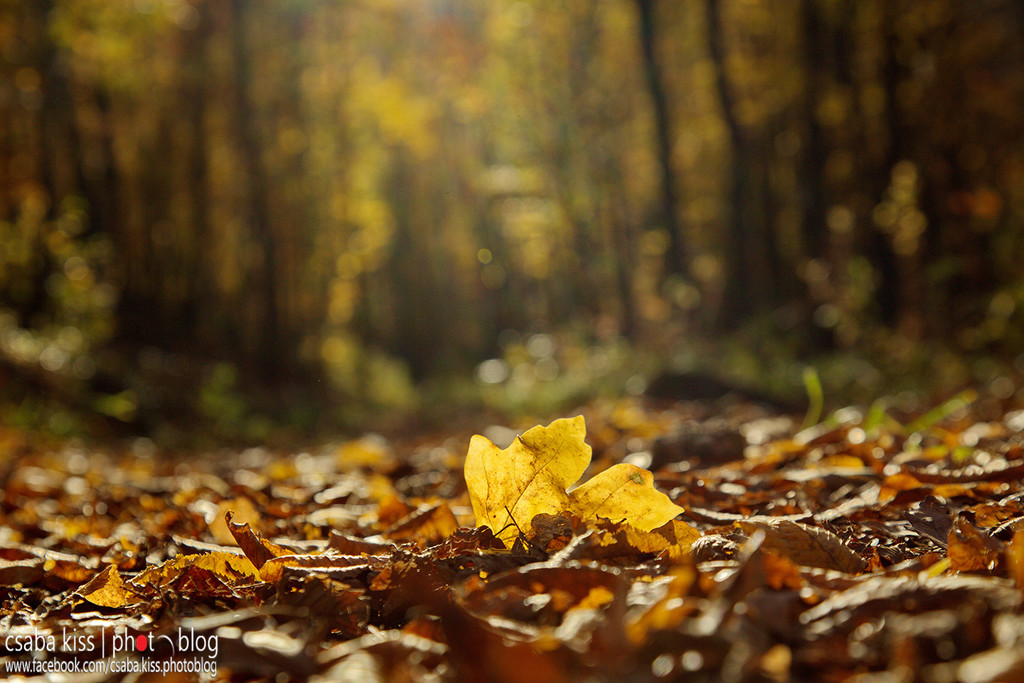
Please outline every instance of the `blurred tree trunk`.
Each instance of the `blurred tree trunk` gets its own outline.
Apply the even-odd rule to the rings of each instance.
[[[392,164],[389,193],[394,219],[394,236],[388,266],[393,287],[395,317],[392,332],[391,348],[408,363],[413,379],[419,381],[430,375],[437,367],[439,355],[437,340],[439,335],[448,333],[438,328],[437,276],[433,271],[429,236],[418,221],[423,219],[417,215],[418,195],[422,190],[411,161],[404,150],[396,149]]]
[[[30,68],[37,70],[40,76],[41,101],[37,110],[35,125],[38,138],[37,159],[37,180],[45,193],[48,203],[45,217],[50,221],[58,216],[60,201],[74,190],[65,170],[75,165],[74,150],[68,143],[73,130],[73,110],[65,71],[58,51],[48,34],[49,15],[53,8],[53,0],[40,0],[28,5],[29,11],[21,26],[28,44],[36,46],[26,57]],[[30,297],[18,303],[19,325],[27,327],[34,316],[42,311],[48,299],[45,283],[56,264],[51,263],[44,241],[46,236],[38,230],[34,237],[34,251],[41,262],[32,273],[32,283],[28,290]]]
[[[657,53],[658,32],[655,11],[655,0],[635,0],[638,13],[639,40],[642,53],[647,86],[651,99],[656,129],[656,149],[661,179],[661,211],[663,223],[669,238],[669,247],[665,263],[667,272],[690,279],[690,255],[683,229],[677,213],[677,195],[678,181],[672,158],[673,129],[661,61]]]
[[[622,336],[632,341],[637,341],[638,322],[634,292],[634,272],[636,260],[636,230],[632,217],[626,208],[627,203],[619,186],[609,187],[608,207],[612,247],[614,251],[611,257],[615,267],[615,285],[620,304],[619,323]]]
[[[301,353],[305,335],[321,323],[323,307],[316,314],[307,310],[309,280],[306,275],[311,263],[315,249],[314,229],[316,225],[306,181],[311,175],[308,161],[308,138],[305,129],[310,119],[305,109],[307,104],[302,87],[306,49],[311,37],[308,33],[308,11],[299,5],[294,7],[284,6],[276,10],[281,16],[276,23],[284,42],[292,47],[282,57],[282,84],[272,110],[278,129],[275,151],[280,160],[274,167],[277,202],[269,208],[276,231],[272,241],[277,255],[275,260],[281,349],[286,353],[286,374],[292,385],[303,383],[315,385],[320,378],[319,369],[306,362]],[[287,145],[281,142],[284,131],[295,141]]]
[[[587,92],[594,88],[593,75],[597,68],[593,47],[600,39],[600,29],[597,21],[599,10],[597,2],[582,5],[583,15],[577,14],[573,32],[568,85],[570,96],[570,122],[557,155],[559,168],[566,181],[560,184],[559,203],[573,225],[572,244],[576,262],[571,270],[571,289],[552,313],[552,320],[566,320],[577,314],[596,315],[607,293],[598,285],[600,278],[593,265],[598,261],[600,225],[599,217],[602,189],[600,175],[610,162],[598,149],[590,149],[588,155],[579,154],[577,150],[588,149],[593,141],[591,131],[595,121],[601,120],[602,113],[592,112],[587,106]]]
[[[248,352],[258,374],[270,384],[278,384],[287,379],[293,351],[285,348],[280,309],[276,238],[270,215],[268,199],[271,190],[263,160],[263,142],[260,127],[262,116],[252,102],[254,78],[248,32],[252,17],[263,8],[258,0],[232,0],[233,15],[231,41],[233,68],[237,142],[242,162],[242,178],[245,188],[245,219],[253,237],[257,261],[249,271],[249,281],[252,287],[254,314],[254,329],[247,330]]]
[[[919,269],[920,245],[910,253],[898,253],[894,246],[895,233],[888,234],[876,228],[873,243],[873,257],[881,277],[877,297],[884,321],[912,338],[919,338],[922,332],[921,307],[921,284]],[[901,9],[896,2],[884,2],[882,27],[884,44],[883,84],[885,96],[885,116],[889,141],[885,168],[880,175],[882,183],[875,197],[879,201],[884,200],[885,193],[892,185],[897,165],[903,161],[912,161],[908,142],[917,138],[906,124],[899,100],[899,90],[907,72],[900,59],[898,19]]]
[[[53,0],[40,0],[27,6],[33,10],[22,26],[25,39],[36,46],[33,54],[27,55],[30,68],[39,71],[41,98],[37,111],[38,143],[38,180],[50,198],[49,214],[51,218],[55,215],[56,207],[60,200],[72,190],[66,169],[74,167],[73,150],[67,149],[68,137],[73,127],[71,101],[66,71],[58,50],[48,35],[49,16],[53,9]]]
[[[195,330],[198,326],[199,337],[209,339],[213,328],[207,318],[213,310],[219,310],[223,304],[214,286],[213,263],[208,250],[213,241],[208,218],[210,198],[206,121],[208,92],[205,85],[209,68],[206,52],[212,29],[208,3],[196,4],[197,16],[194,29],[185,33],[183,49],[185,57],[180,93],[185,104],[189,131],[185,163],[187,193],[189,204],[189,230],[191,238],[190,260],[188,264],[188,288],[182,311],[183,318],[189,329]]]
[[[39,109],[41,169],[43,182],[51,202],[50,211],[53,218],[60,213],[60,202],[76,194],[86,201],[86,222],[82,230],[85,236],[105,232],[114,236],[122,226],[119,205],[120,180],[114,149],[115,127],[113,119],[111,96],[101,83],[73,83],[72,65],[65,50],[57,46],[47,34],[51,14],[56,6],[54,0],[40,0],[30,4],[36,11],[35,23],[44,31],[39,38],[40,62],[37,67],[41,71],[43,100]],[[83,135],[79,122],[75,90],[79,100],[93,106],[94,136]]]
[[[50,33],[51,14],[57,6],[54,0],[39,0],[22,6],[22,15],[17,19],[25,46],[23,68],[38,73],[40,102],[36,108],[29,107],[35,130],[34,140],[22,142],[35,159],[35,180],[45,195],[47,203],[45,219],[54,222],[68,207],[64,204],[70,199],[84,199],[84,221],[79,235],[86,237],[105,232],[115,238],[122,227],[119,192],[121,183],[114,151],[114,125],[109,94],[101,83],[74,83],[71,60],[66,49],[55,43]],[[34,253],[40,264],[32,271],[32,284],[27,288],[31,295],[18,308],[21,324],[31,328],[34,315],[45,311],[54,295],[46,288],[50,275],[64,264],[53,262],[46,242],[46,231],[36,231]],[[79,104],[91,105],[92,135],[82,129],[79,113]]]
[[[726,73],[726,57],[721,16],[721,0],[705,0],[709,52],[716,69],[716,88],[732,149],[730,168],[730,191],[727,209],[725,241],[725,283],[718,325],[720,329],[729,330],[740,326],[753,316],[770,311],[777,299],[776,285],[771,274],[771,260],[778,258],[772,245],[765,212],[768,189],[766,176],[758,170],[765,161],[767,152],[763,135],[754,136],[738,120],[736,99]]]
[[[818,111],[820,99],[829,86],[830,72],[834,72],[839,58],[836,53],[849,46],[829,39],[835,36],[827,36],[821,14],[820,0],[801,0],[800,8],[802,57],[805,74],[803,92],[800,101],[800,116],[804,133],[798,170],[799,178],[802,246],[798,270],[806,274],[809,263],[826,261],[829,257],[830,237],[826,219],[827,191],[825,180],[827,151],[825,135]],[[834,349],[835,340],[832,330],[817,323],[814,318],[815,309],[827,302],[814,292],[815,286],[803,277],[803,291],[798,304],[805,353],[815,353]],[[842,27],[848,31],[853,27]]]
[[[804,67],[806,71],[802,105],[806,136],[802,147],[801,182],[801,193],[803,248],[805,256],[809,258],[821,258],[825,253],[828,237],[825,218],[824,162],[825,156],[823,131],[817,112],[820,95],[825,89],[828,80],[824,71],[831,62],[828,52],[835,48],[825,40],[820,13],[819,0],[801,0],[802,39]]]
[[[123,228],[123,220],[120,210],[120,180],[114,147],[115,133],[115,124],[112,99],[109,93],[97,85],[92,93],[99,122],[98,139],[94,141],[94,152],[91,159],[87,158],[83,152],[79,152],[79,164],[82,189],[88,204],[89,217],[88,232],[94,234],[102,231],[114,235]],[[74,128],[72,142],[75,146],[83,144]]]

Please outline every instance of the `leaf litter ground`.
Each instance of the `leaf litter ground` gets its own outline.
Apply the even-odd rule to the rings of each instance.
[[[470,434],[391,443],[374,436],[291,455],[259,449],[173,458],[141,446],[121,452],[48,441],[1,429],[0,664],[8,675],[35,661],[35,672],[94,669],[90,680],[140,679],[149,671],[180,671],[186,679],[528,681],[602,680],[813,681],[1024,681],[1024,412],[982,421],[965,409],[905,427],[884,415],[845,410],[828,422],[799,432],[793,420],[740,404],[714,411],[702,406],[623,402],[593,404],[582,411],[593,456],[582,482],[623,463],[653,471],[653,485],[683,510],[676,519],[655,528],[637,528],[626,520],[581,515],[572,489],[555,491],[566,502],[546,511],[493,503],[494,528],[479,526],[463,472]],[[486,430],[498,446],[516,443],[510,430]],[[476,443],[491,455],[504,453],[495,445]]]

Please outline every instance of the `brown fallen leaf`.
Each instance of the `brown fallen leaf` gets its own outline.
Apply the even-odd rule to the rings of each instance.
[[[44,561],[40,558],[29,558],[15,561],[0,559],[0,585],[31,585],[37,582],[45,573],[43,567]]]
[[[265,539],[259,534],[253,531],[248,523],[235,523],[232,519],[232,514],[229,510],[225,515],[225,525],[229,528],[234,540],[257,570],[261,569],[268,560],[281,556],[294,554],[293,550],[281,547]]]
[[[633,597],[637,603],[627,616],[626,631],[627,636],[634,646],[642,645],[650,636],[652,632],[663,631],[674,631],[680,623],[698,609],[698,601],[688,598],[699,575],[693,567],[684,565],[675,568],[665,577],[661,578],[643,594]]]
[[[386,539],[397,542],[412,541],[423,547],[436,543],[451,535],[459,526],[454,514],[445,501],[421,508],[394,523],[391,527],[382,532],[381,536]]]
[[[449,653],[449,648],[433,639],[426,638],[403,630],[377,631],[334,646],[319,655],[318,659],[325,664],[324,678],[328,680],[357,680],[372,683],[394,680],[415,680],[417,676],[423,676],[424,670],[431,672],[445,663],[444,659]]]
[[[259,513],[252,501],[246,497],[242,496],[234,499],[222,501],[219,505],[213,521],[210,525],[209,530],[217,542],[223,545],[236,545],[236,539],[233,532],[229,529],[227,515],[231,515],[237,522],[257,526],[260,519]]]
[[[388,558],[380,556],[322,555],[291,555],[276,557],[266,562],[259,570],[259,579],[269,583],[277,583],[284,577],[292,574],[321,575],[333,578],[342,578],[365,575],[372,571],[378,571],[388,564]]]
[[[572,536],[573,530],[573,519],[565,514],[553,515],[542,513],[535,516],[532,521],[532,532],[531,543],[535,546],[550,552],[559,550],[564,547]]]
[[[1019,590],[1024,594],[1024,530],[1018,530],[1006,548],[1006,558],[1011,576]]]
[[[950,570],[956,572],[964,571],[991,570],[998,564],[1002,542],[982,535],[975,527],[961,517],[956,520],[948,534],[947,555],[950,561]]]
[[[866,562],[848,547],[834,534],[824,529],[803,524],[790,520],[762,517],[744,521],[736,521],[735,525],[749,537],[760,530],[766,533],[762,548],[788,558],[798,565],[843,571],[849,573],[858,573],[864,569]]]
[[[455,594],[456,602],[478,616],[490,621],[499,629],[513,620],[531,626],[558,625],[569,610],[576,607],[595,608],[607,604],[614,595],[624,595],[627,590],[627,583],[617,571],[603,566],[581,567],[565,567],[545,563],[526,566],[500,574],[484,582],[468,581],[457,587]],[[528,628],[521,631],[524,635],[530,632]]]
[[[338,554],[343,555],[358,555],[365,554],[372,555],[389,553],[395,548],[395,544],[369,541],[332,530],[328,542],[328,548]]]

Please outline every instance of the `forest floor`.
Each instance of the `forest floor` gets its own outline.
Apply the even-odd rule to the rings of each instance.
[[[966,399],[905,425],[880,410],[843,409],[821,424],[801,430],[798,418],[772,414],[752,405],[659,404],[635,400],[590,404],[581,410],[593,458],[582,481],[623,462],[654,472],[653,485],[682,509],[676,519],[654,528],[637,514],[587,515],[555,484],[550,514],[513,519],[524,490],[510,489],[511,503],[493,503],[490,496],[505,483],[488,478],[486,495],[467,489],[469,433],[427,435],[393,442],[373,436],[292,453],[261,449],[176,455],[157,453],[148,442],[103,447],[0,429],[0,662],[5,675],[86,672],[86,680],[141,680],[157,673],[216,680],[547,681],[1024,681],[1024,411],[980,419]],[[507,462],[539,440],[514,438],[519,431],[483,424],[478,428]],[[496,528],[476,525],[487,505],[507,512],[513,523]]]

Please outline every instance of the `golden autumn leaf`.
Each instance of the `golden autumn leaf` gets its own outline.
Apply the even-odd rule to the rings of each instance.
[[[114,608],[122,608],[132,603],[142,600],[125,586],[116,566],[108,565],[105,569],[78,590],[78,594],[90,603],[103,607]]]
[[[170,583],[184,571],[192,568],[208,571],[229,583],[248,582],[259,577],[258,571],[246,556],[219,551],[203,554],[179,555],[172,559],[142,572],[130,581],[132,588],[144,588],[145,586],[162,587]]]
[[[583,474],[591,460],[591,448],[584,441],[586,427],[583,416],[552,421],[551,425],[534,427],[520,436],[504,451],[482,436],[476,434],[471,441],[465,464],[465,478],[477,523],[488,526],[506,545],[510,545],[521,531],[529,533],[535,514],[570,512],[585,520],[601,517],[617,522],[625,522],[644,531],[649,531],[666,523],[684,510],[653,486],[653,475],[646,470],[629,464],[618,464],[599,474],[571,491],[567,491]]]

